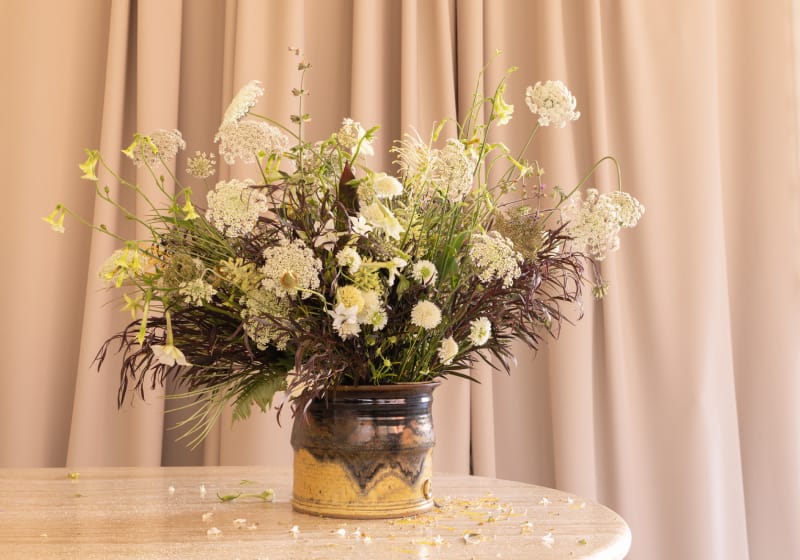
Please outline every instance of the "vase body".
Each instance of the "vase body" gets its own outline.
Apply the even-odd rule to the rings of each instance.
[[[298,411],[294,420],[291,441],[294,450],[293,507],[296,511],[324,516],[357,519],[391,518],[415,515],[432,509],[432,458],[434,436],[431,412],[432,392],[438,383],[409,383],[395,385],[340,387],[326,400],[314,400],[305,413]]]

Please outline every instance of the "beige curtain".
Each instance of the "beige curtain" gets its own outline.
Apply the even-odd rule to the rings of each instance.
[[[442,116],[456,117],[468,105],[476,73],[497,48],[504,52],[488,71],[490,84],[507,66],[518,66],[507,91],[519,119],[525,119],[524,87],[539,80],[563,79],[577,96],[582,117],[568,128],[539,135],[532,155],[544,163],[549,182],[572,186],[596,159],[611,152],[621,160],[625,188],[648,206],[644,220],[603,267],[613,289],[603,303],[587,305],[585,318],[535,355],[520,346],[512,376],[480,370],[481,386],[450,379],[436,392],[437,469],[520,480],[576,492],[609,505],[624,516],[633,530],[632,559],[733,559],[800,558],[800,209],[798,174],[798,7],[795,1],[689,0],[644,3],[633,0],[314,0],[298,1],[197,0],[4,0],[0,5],[0,175],[5,199],[0,209],[3,314],[0,353],[0,467],[213,464],[289,464],[288,419],[279,427],[270,413],[231,427],[228,417],[195,452],[175,443],[161,388],[117,412],[114,363],[99,373],[90,365],[101,342],[126,321],[95,276],[98,265],[115,245],[72,221],[62,237],[38,220],[60,201],[93,220],[121,228],[128,226],[96,204],[91,184],[78,179],[83,147],[99,147],[110,161],[125,164],[118,151],[136,131],[179,127],[192,151],[214,151],[212,137],[229,98],[246,80],[261,79],[268,90],[258,108],[285,121],[294,109],[295,61],[286,46],[301,46],[314,67],[309,77],[311,136],[328,134],[347,115],[368,125],[382,124],[375,165],[390,165],[387,147],[412,126],[423,132]],[[602,169],[596,186],[612,187],[613,175]],[[508,144],[523,141],[509,132]]]

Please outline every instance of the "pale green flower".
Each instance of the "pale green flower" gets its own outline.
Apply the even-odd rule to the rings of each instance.
[[[144,310],[145,303],[140,293],[136,293],[132,296],[126,293],[123,296],[125,303],[121,309],[123,311],[130,311],[133,320],[135,320],[140,312]]]
[[[91,180],[98,180],[96,173],[96,166],[100,159],[100,155],[98,150],[84,149],[87,156],[87,160],[78,166],[83,173],[81,178]]]
[[[506,103],[503,98],[506,85],[504,81],[498,88],[495,96],[493,100],[493,111],[496,118],[495,123],[499,126],[505,125],[509,123],[512,117],[514,109],[514,106]]]
[[[50,225],[53,230],[59,233],[64,233],[65,229],[63,225],[64,218],[66,213],[66,210],[63,205],[59,204],[47,217],[42,217],[42,220],[46,222]]]

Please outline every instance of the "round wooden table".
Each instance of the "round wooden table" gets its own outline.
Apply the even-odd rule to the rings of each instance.
[[[491,558],[550,559],[561,558],[622,559],[628,553],[632,537],[625,521],[608,508],[565,492],[521,483],[470,476],[435,475],[436,510],[416,517],[395,520],[361,521],[326,519],[295,513],[291,507],[291,470],[256,467],[170,467],[166,468],[101,468],[71,472],[66,469],[0,469],[0,550],[4,559],[32,558],[129,559],[225,559],[232,560],[337,559],[476,559]]]

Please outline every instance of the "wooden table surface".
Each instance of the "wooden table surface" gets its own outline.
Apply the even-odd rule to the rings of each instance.
[[[568,558],[621,559],[627,554],[632,538],[624,519],[604,506],[556,490],[514,482],[469,476],[436,475],[434,479],[435,511],[414,518],[371,521],[324,519],[291,511],[291,470],[260,467],[172,467],[164,468],[100,468],[71,472],[66,469],[0,469],[0,556],[4,559],[245,559],[255,560],[312,559],[465,559],[502,558],[539,559]],[[274,502],[248,496],[274,490]],[[235,500],[221,501],[218,496],[238,496]]]

